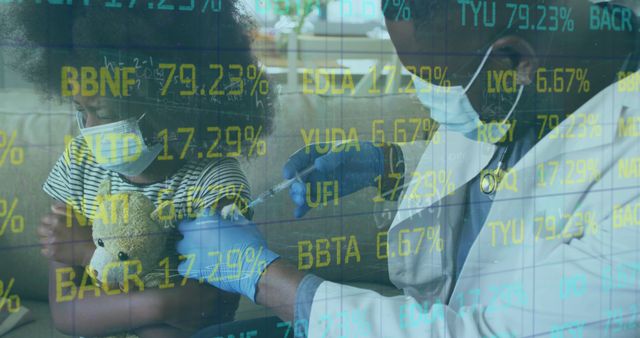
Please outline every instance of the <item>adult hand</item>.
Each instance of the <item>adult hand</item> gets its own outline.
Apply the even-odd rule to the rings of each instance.
[[[84,226],[80,225],[75,217],[67,216],[67,206],[63,203],[57,202],[51,206],[51,212],[41,218],[41,223],[37,230],[40,240],[42,255],[51,260],[72,266],[84,266],[88,265],[95,249],[92,237],[91,227],[86,225]],[[73,220],[68,224],[68,219]]]
[[[332,192],[332,196],[326,196],[326,200],[332,200],[336,195],[345,196],[369,186],[375,186],[377,177],[384,174],[384,154],[382,148],[376,146],[370,142],[361,142],[351,141],[343,144],[332,144],[328,152],[320,152],[319,149],[325,149],[329,146],[325,144],[311,144],[299,150],[291,156],[285,165],[283,171],[284,178],[289,179],[296,178],[296,174],[313,165],[316,169],[301,180],[303,182],[295,182],[290,189],[290,197],[296,205],[294,216],[299,218],[305,215],[311,208],[308,202],[308,195],[314,198],[320,193],[320,199],[325,202],[324,189],[320,188],[318,193],[318,183],[327,182],[338,181],[338,193]]]
[[[256,286],[263,272],[269,264],[280,257],[267,248],[266,242],[258,230],[255,224],[241,217],[233,221],[222,219],[218,213],[211,215],[203,215],[193,219],[184,220],[179,224],[178,228],[184,238],[177,243],[177,251],[186,258],[179,266],[178,271],[182,276],[199,279],[223,290],[244,295],[255,302]]]

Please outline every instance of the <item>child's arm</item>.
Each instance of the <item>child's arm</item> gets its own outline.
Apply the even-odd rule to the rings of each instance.
[[[96,297],[93,292],[87,292],[83,294],[83,298],[79,299],[77,280],[82,277],[83,271],[63,264],[51,261],[49,267],[49,303],[55,328],[65,334],[95,336],[104,335],[133,330],[138,327],[160,324],[162,315],[160,310],[162,305],[161,298],[156,296],[151,290],[111,296]],[[70,270],[76,275],[70,278]]]
[[[248,219],[252,219],[253,211],[247,206],[251,199],[251,193],[248,180],[245,175],[237,159],[233,158],[224,158],[219,161],[213,161],[202,170],[197,179],[187,182],[190,186],[195,187],[193,194],[189,196],[193,203],[193,207],[196,211],[196,215],[200,211],[205,209],[220,212],[224,218],[233,218],[232,216],[237,213]]]
[[[71,224],[67,224],[67,207],[65,203],[55,202],[51,207],[51,211],[46,215],[41,218],[41,224],[37,229],[37,233],[40,238],[41,252],[48,260],[59,262],[74,266],[84,266],[88,264],[95,250],[95,246],[92,237],[90,226],[81,226],[76,218],[73,218]]]
[[[93,250],[90,229],[80,227],[74,218],[70,227],[66,226],[66,208],[63,204],[57,203],[52,206],[51,212],[43,217],[38,232],[42,246],[42,254],[50,260],[49,271],[49,301],[53,319],[56,328],[64,333],[94,335],[122,330],[128,330],[132,328],[130,323],[138,323],[142,326],[158,323],[159,315],[152,311],[158,309],[157,298],[149,298],[149,293],[140,296],[129,304],[129,296],[116,297],[114,296],[97,298],[91,291],[79,293],[79,288],[84,272],[80,266],[87,264]],[[147,309],[143,311],[136,311],[136,307]],[[81,291],[87,291],[86,286]],[[115,323],[120,325],[111,325]]]
[[[49,303],[55,327],[60,331],[69,335],[98,336],[138,330],[138,328],[163,326],[169,323],[180,323],[183,330],[192,331],[220,322],[221,317],[226,317],[221,291],[211,286],[193,281],[188,281],[185,286],[168,289],[146,289],[142,292],[134,291],[127,294],[107,295],[100,291],[100,296],[96,296],[92,290],[85,291],[80,299],[80,279],[83,273],[82,269],[74,269],[76,280],[70,280],[68,272],[73,268],[60,263],[50,262],[49,283]]]

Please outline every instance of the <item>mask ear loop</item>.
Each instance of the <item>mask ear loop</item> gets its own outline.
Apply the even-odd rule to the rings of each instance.
[[[78,126],[78,127],[80,131],[85,128],[84,117],[83,117],[81,112],[80,111],[76,111],[76,119]]]
[[[147,114],[146,112],[142,114],[142,115],[135,121],[139,123],[146,115]]]
[[[485,54],[483,59],[472,78],[468,84],[464,89],[464,93],[466,93],[479,75],[487,61],[493,50],[493,45],[489,47],[489,48]]]
[[[506,117],[505,117],[501,123],[501,124],[505,124],[509,118],[510,118],[518,104],[522,96],[524,89],[525,86],[521,84],[515,101]]]
[[[493,50],[493,45],[488,48],[483,59],[475,73],[469,83],[464,89],[464,93],[466,93],[477,78],[482,70]],[[518,92],[516,99],[509,112],[501,124],[503,124],[510,118],[521,98],[524,90],[524,85],[521,85]]]
[[[140,127],[140,123],[146,115],[147,113],[148,112],[144,112],[140,117],[135,120],[139,130],[142,135],[143,139],[143,142],[148,146],[152,146],[158,143],[158,142],[157,138],[151,137],[146,137],[144,136],[144,132],[141,126]]]

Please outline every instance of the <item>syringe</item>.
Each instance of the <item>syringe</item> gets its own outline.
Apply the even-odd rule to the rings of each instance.
[[[265,191],[248,204],[247,208],[253,208],[258,205],[264,202],[269,198],[288,188],[295,182],[300,180],[312,172],[315,168],[313,165],[300,172],[298,172],[295,178],[289,179],[284,180]]]

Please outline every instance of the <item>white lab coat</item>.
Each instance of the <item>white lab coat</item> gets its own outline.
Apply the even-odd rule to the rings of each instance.
[[[534,146],[510,171],[518,183],[509,189],[503,184],[496,195],[486,222],[472,246],[457,283],[451,278],[455,267],[455,247],[463,213],[465,189],[457,189],[452,195],[429,198],[433,190],[415,177],[405,191],[388,236],[390,280],[399,288],[404,290],[405,296],[384,297],[372,291],[324,281],[315,294],[310,316],[309,337],[510,337],[533,336],[570,337],[639,337],[640,277],[640,96],[639,92],[621,92],[614,83],[576,111],[594,121],[581,124],[581,119],[568,119]],[[406,156],[425,145],[403,145],[408,172],[449,171],[457,188],[461,188],[486,166],[493,153],[493,145],[469,140],[455,133],[441,132],[442,141],[428,145],[418,163]],[[425,235],[418,249],[419,237],[426,227],[439,225],[444,246],[440,252]],[[635,124],[626,126],[623,136],[618,124],[620,117]]]

